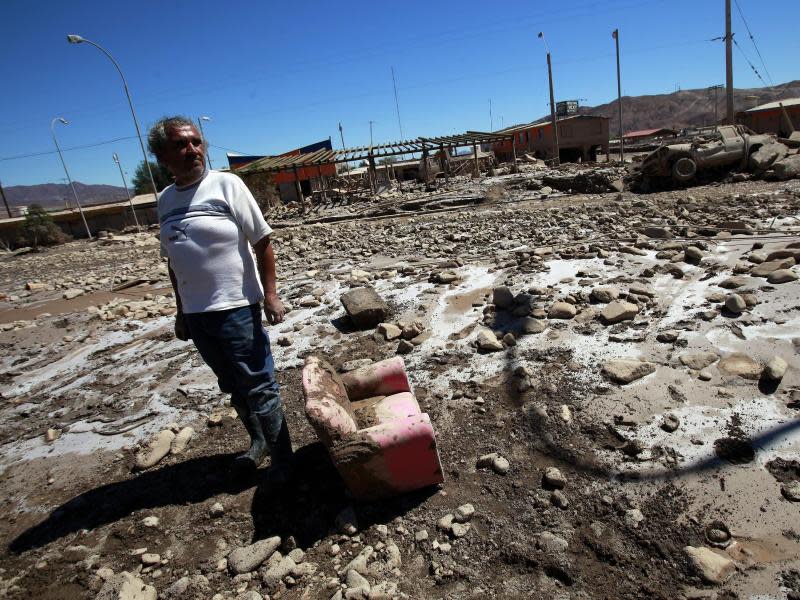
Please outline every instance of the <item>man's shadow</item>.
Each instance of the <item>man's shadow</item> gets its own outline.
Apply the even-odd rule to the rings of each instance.
[[[120,520],[137,511],[165,506],[201,503],[218,494],[237,494],[256,486],[251,508],[254,527],[253,541],[278,534],[284,539],[291,535],[303,547],[308,547],[334,530],[337,514],[351,502],[344,485],[323,446],[317,441],[296,450],[295,476],[289,483],[279,483],[266,467],[249,476],[237,474],[232,469],[235,454],[222,454],[198,457],[141,474],[133,478],[105,485],[80,494],[53,510],[45,520],[23,532],[10,543],[9,552],[20,553],[42,547],[56,540],[84,529],[89,530]],[[425,500],[436,489],[410,494],[373,504],[366,504],[358,506],[358,517],[362,528],[377,522],[387,522]]]

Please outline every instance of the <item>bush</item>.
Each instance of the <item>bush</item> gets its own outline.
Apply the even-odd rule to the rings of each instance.
[[[40,206],[34,204],[29,207],[21,228],[21,243],[36,249],[40,246],[45,246],[58,244],[66,242],[69,238],[54,222],[51,216]]]

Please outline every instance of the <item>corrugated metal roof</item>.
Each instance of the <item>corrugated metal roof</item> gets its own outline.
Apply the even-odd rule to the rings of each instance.
[[[760,105],[752,108],[745,111],[744,112],[750,113],[757,112],[779,108],[779,104],[782,103],[786,107],[800,105],[800,98],[789,98]]]
[[[673,130],[668,128],[658,128],[654,129],[650,129],[628,132],[624,133],[623,138],[635,137],[643,137],[653,135],[660,132],[677,133]]]
[[[514,133],[525,130],[538,128],[551,125],[551,121],[548,117],[546,120],[511,126],[496,132],[497,133]],[[604,119],[608,120],[610,118],[599,115],[590,115],[581,114],[558,118],[557,121],[559,123],[570,120],[587,118],[598,119]]]

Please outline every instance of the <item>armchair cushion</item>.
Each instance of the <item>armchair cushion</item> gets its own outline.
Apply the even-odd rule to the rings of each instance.
[[[302,374],[303,386],[306,397],[306,414],[311,424],[321,441],[328,447],[335,441],[348,434],[355,433],[358,428],[353,408],[347,396],[344,384],[339,376],[331,365],[318,357],[308,357]]]

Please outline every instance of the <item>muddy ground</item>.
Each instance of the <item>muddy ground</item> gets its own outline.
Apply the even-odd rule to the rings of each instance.
[[[291,308],[285,323],[269,329],[298,463],[296,480],[279,486],[265,466],[252,478],[232,473],[231,459],[246,447],[245,432],[193,347],[172,337],[173,302],[153,230],[0,258],[0,343],[2,539],[0,595],[10,598],[94,598],[114,573],[131,572],[165,598],[332,598],[338,593],[352,597],[465,598],[785,598],[800,594],[800,506],[781,487],[800,479],[799,403],[800,282],[771,283],[751,271],[777,250],[793,258],[800,236],[800,183],[739,182],[652,194],[545,195],[525,184],[524,174],[462,183],[425,195],[406,210],[327,206],[315,212],[316,224],[303,225],[294,214],[273,215],[282,296]],[[338,300],[342,291],[371,284],[393,307],[389,322],[419,321],[425,332],[404,357],[421,407],[433,420],[446,481],[441,487],[375,503],[353,503],[305,418],[299,381],[304,356],[319,353],[338,367],[357,359],[378,360],[394,356],[399,345],[374,331],[352,331]],[[231,549],[276,535],[306,568],[272,582],[260,571],[233,576],[225,560]],[[133,471],[136,450],[169,425],[196,430],[187,448],[144,471]],[[686,546],[710,548],[733,567],[720,582],[712,583],[687,559]],[[593,288],[611,286],[637,311],[633,317],[609,324]],[[356,590],[339,570],[368,545],[375,550],[364,573],[373,591]],[[604,367],[613,358],[646,362],[653,370],[625,385],[610,379]],[[456,538],[436,523],[465,502],[476,508],[466,535]],[[477,458],[496,451],[509,461],[507,474],[476,466]],[[483,329],[492,330],[502,349],[488,353],[475,347]],[[493,289],[505,285],[517,296],[511,308],[493,304]],[[777,355],[788,365],[781,379],[768,378],[763,367]],[[352,507],[359,531],[342,534],[337,516]],[[566,481],[561,490],[542,481],[547,468],[558,467]],[[736,314],[722,305],[734,291],[749,302]],[[556,318],[552,306],[562,300],[576,309],[572,318]],[[525,318],[538,321],[539,333],[524,333]],[[442,273],[455,273],[452,283],[437,283]],[[399,565],[386,548],[399,548]],[[694,261],[689,245],[703,255]]]

